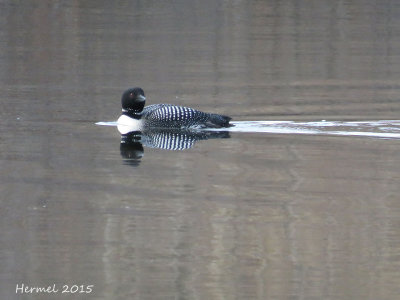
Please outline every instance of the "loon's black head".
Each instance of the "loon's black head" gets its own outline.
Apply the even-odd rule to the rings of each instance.
[[[137,87],[136,88],[132,88],[125,91],[122,95],[121,102],[123,111],[137,113],[141,112],[143,110],[145,103],[145,97],[144,92],[141,88]]]

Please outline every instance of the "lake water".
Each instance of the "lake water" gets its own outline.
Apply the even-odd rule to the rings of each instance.
[[[0,153],[0,299],[369,299],[400,299],[400,3],[396,1],[117,1],[29,1],[0,1],[0,88],[1,92]],[[120,114],[120,97],[125,88],[140,86],[145,90],[148,104],[171,103],[232,116],[236,126],[224,132],[207,131],[201,138],[176,134],[173,138],[193,141],[185,150],[172,151],[148,138],[141,143],[126,143],[116,126],[100,126],[94,123],[113,124]],[[38,292],[22,293],[22,285],[30,287],[53,286],[53,293]],[[62,293],[65,284],[69,293]]]

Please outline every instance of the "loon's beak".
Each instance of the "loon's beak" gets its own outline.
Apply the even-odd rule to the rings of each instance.
[[[145,101],[146,99],[146,97],[142,95],[138,95],[137,99],[140,101]]]

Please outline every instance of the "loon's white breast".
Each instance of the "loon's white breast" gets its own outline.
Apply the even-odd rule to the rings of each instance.
[[[120,133],[123,134],[134,131],[139,131],[143,130],[144,124],[142,119],[135,119],[130,117],[126,115],[121,115],[117,121],[117,127]]]

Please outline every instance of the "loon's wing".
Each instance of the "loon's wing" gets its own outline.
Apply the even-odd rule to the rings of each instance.
[[[143,111],[143,115],[148,123],[149,127],[153,127],[174,128],[187,127],[198,124],[203,124],[208,118],[207,114],[203,112],[186,107],[168,104],[156,104],[146,107]]]
[[[228,123],[232,119],[226,116],[207,113],[187,107],[168,104],[156,104],[146,107],[143,111],[143,115],[147,122],[148,127],[171,128],[182,128],[186,127],[199,128],[220,128],[233,126]]]

